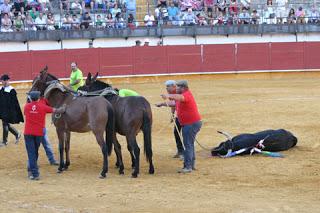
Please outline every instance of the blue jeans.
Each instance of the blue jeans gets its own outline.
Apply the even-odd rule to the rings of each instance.
[[[56,161],[54,157],[54,155],[51,144],[50,144],[47,132],[47,130],[45,127],[43,131],[44,133],[44,134],[43,138],[41,142],[43,146],[46,153],[46,155],[50,163],[54,163]]]
[[[183,126],[182,129],[183,141],[185,149],[184,154],[184,167],[188,169],[190,169],[194,168],[195,160],[195,156],[194,143],[197,133],[199,132],[203,122],[199,121],[192,124]]]
[[[24,135],[25,143],[26,148],[28,157],[28,171],[30,171],[34,177],[38,177],[39,176],[39,172],[37,163],[38,157],[38,151],[41,141],[43,137],[41,136]]]

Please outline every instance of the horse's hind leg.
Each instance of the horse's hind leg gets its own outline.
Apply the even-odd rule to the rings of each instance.
[[[135,135],[131,135],[133,136],[127,136],[127,141],[128,141],[130,146],[133,151],[133,156],[135,160],[135,167],[133,172],[132,175],[133,178],[137,178],[137,177],[139,173],[139,167],[140,153],[140,149],[138,145],[136,140]]]
[[[131,166],[133,170],[135,167],[135,160],[134,156],[133,151],[128,141],[127,143],[127,148],[129,152],[131,157],[132,165]]]
[[[117,158],[116,166],[119,168],[119,174],[124,174],[124,165],[122,159],[121,146],[118,141],[115,135],[114,138],[114,148]]]
[[[103,166],[102,170],[100,174],[100,178],[105,178],[106,176],[107,171],[108,173],[108,155],[106,142],[104,141],[103,132],[102,130],[101,133],[96,133],[96,132],[94,133],[97,141],[101,149],[103,156]]]
[[[66,132],[65,134],[66,138],[65,150],[66,154],[66,161],[64,166],[64,170],[67,170],[69,165],[70,165],[70,132]]]
[[[64,148],[65,136],[65,132],[61,130],[57,129],[56,130],[58,136],[59,142],[59,149],[60,159],[60,163],[58,169],[58,173],[61,173],[63,171],[64,165]]]

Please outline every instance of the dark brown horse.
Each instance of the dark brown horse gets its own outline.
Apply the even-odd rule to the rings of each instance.
[[[66,104],[66,113],[58,115],[57,114],[53,115],[53,120],[59,140],[60,164],[58,171],[59,173],[67,169],[70,164],[70,158],[69,154],[70,146],[70,132],[77,132],[81,133],[91,131],[93,132],[100,147],[103,154],[103,167],[99,178],[105,178],[108,171],[108,153],[110,156],[112,149],[114,130],[114,114],[112,105],[102,97],[78,97],[66,87],[59,82],[56,77],[48,73],[45,68],[34,81],[32,86],[31,91],[38,90],[44,95],[52,107],[59,107]],[[64,157],[63,152],[65,148],[66,160],[64,163]],[[106,141],[103,135],[106,130]]]
[[[115,129],[117,133],[126,137],[128,149],[131,155],[133,170],[132,177],[137,177],[139,173],[139,167],[140,149],[137,143],[136,139],[136,135],[142,130],[144,137],[144,152],[146,156],[147,162],[149,162],[149,174],[154,174],[154,168],[152,160],[152,146],[151,139],[152,117],[152,113],[150,105],[148,101],[142,96],[120,97],[112,90],[111,85],[105,83],[101,81],[97,80],[97,74],[92,79],[91,73],[89,73],[86,81],[86,85],[78,89],[83,90],[88,92],[101,91],[105,90],[105,98],[111,103],[114,108],[116,128]],[[124,168],[123,164],[121,151],[121,147],[116,137],[116,134],[114,134],[114,140],[115,150],[117,157],[117,166],[119,166],[121,171]],[[107,91],[109,87],[110,92]]]

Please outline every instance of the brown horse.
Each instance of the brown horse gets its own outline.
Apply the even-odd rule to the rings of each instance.
[[[149,174],[154,174],[154,168],[152,160],[152,147],[151,138],[152,118],[152,114],[151,107],[149,103],[145,98],[141,96],[121,97],[115,94],[110,85],[98,80],[97,79],[98,74],[92,78],[91,73],[89,73],[86,81],[86,85],[78,89],[83,90],[89,92],[100,91],[105,94],[105,98],[111,103],[114,108],[116,128],[115,129],[117,133],[126,137],[128,149],[131,155],[133,170],[132,177],[137,177],[139,173],[139,167],[140,149],[137,143],[136,139],[136,135],[142,130],[144,137],[144,151],[146,158],[149,163]],[[120,170],[124,168],[122,160],[121,147],[116,137],[116,134],[114,134],[114,147],[117,157],[117,166],[119,166]]]
[[[53,115],[53,120],[59,140],[60,164],[58,171],[60,174],[63,170],[67,170],[70,163],[70,158],[69,154],[70,146],[70,132],[77,132],[81,133],[91,131],[93,132],[100,147],[103,154],[103,167],[99,178],[105,178],[108,171],[108,154],[111,155],[113,141],[114,129],[114,114],[112,106],[109,102],[102,97],[78,97],[66,87],[59,82],[56,77],[48,73],[46,67],[34,81],[32,86],[31,91],[38,90],[44,95],[52,107],[59,107],[66,104],[66,113],[58,115],[57,114]],[[64,157],[63,152],[64,148],[66,155],[66,160],[64,163]],[[106,141],[103,135],[106,130]]]

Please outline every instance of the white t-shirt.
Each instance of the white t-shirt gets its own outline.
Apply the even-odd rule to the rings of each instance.
[[[41,17],[37,17],[35,20],[35,24],[40,25],[41,25],[45,26],[47,23],[46,18],[42,17],[42,19],[39,18]]]
[[[152,15],[148,16],[150,15],[147,14],[144,19],[146,26],[152,26],[154,21],[155,21],[154,16]]]

